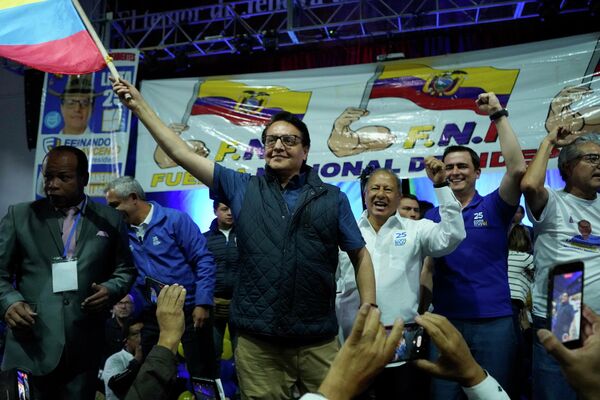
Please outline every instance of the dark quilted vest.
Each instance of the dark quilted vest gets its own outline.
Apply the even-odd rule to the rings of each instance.
[[[323,183],[312,169],[308,168],[307,179],[292,215],[288,215],[286,205],[279,185],[275,178],[269,175],[252,177],[247,188],[237,226],[238,246],[240,257],[239,279],[235,288],[231,311],[232,322],[240,330],[247,333],[285,338],[330,338],[336,335],[338,329],[335,314],[335,275],[338,259],[338,208],[339,188]]]
[[[214,296],[226,299],[231,299],[234,285],[237,280],[238,262],[239,257],[237,245],[236,228],[234,225],[229,234],[229,241],[226,237],[218,228],[217,219],[214,219],[208,232],[203,233],[207,241],[207,248],[212,254],[214,258],[216,266]]]

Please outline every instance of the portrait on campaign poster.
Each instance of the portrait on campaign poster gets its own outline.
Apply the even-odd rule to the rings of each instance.
[[[64,75],[48,74],[46,82],[46,93],[44,105],[42,112],[41,135],[66,134],[64,135],[101,134],[127,131],[130,114],[126,112],[121,113],[121,108],[112,93],[110,81],[101,82],[107,77],[104,70],[96,73],[81,75]]]
[[[95,73],[78,75],[46,74],[43,88],[36,155],[36,166],[34,180],[34,192],[36,197],[44,196],[41,176],[42,164],[47,153],[56,146],[65,145],[77,147],[87,154],[90,165],[90,180],[85,192],[92,197],[103,197],[103,190],[107,183],[124,173],[129,141],[129,133],[131,122],[131,112],[121,104],[117,96],[113,93],[109,70],[106,68]],[[135,82],[139,55],[137,50],[114,50],[111,54],[115,66],[121,77],[131,82]]]

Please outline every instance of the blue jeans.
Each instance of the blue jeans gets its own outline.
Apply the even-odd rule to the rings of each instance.
[[[461,332],[474,358],[488,373],[494,377],[507,392],[511,394],[514,378],[514,369],[517,347],[517,339],[515,333],[512,316],[478,319],[449,319],[452,324]],[[441,379],[432,379],[431,394],[432,399],[440,400],[467,399],[459,384],[452,381]],[[439,352],[432,342],[430,360],[436,360],[439,356]]]
[[[567,382],[561,372],[559,365],[552,356],[548,354],[537,338],[537,329],[546,328],[546,319],[544,318],[533,316],[534,332],[533,357],[533,400],[577,400],[576,393]]]

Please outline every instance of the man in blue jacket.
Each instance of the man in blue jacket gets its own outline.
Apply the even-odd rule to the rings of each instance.
[[[215,285],[215,266],[213,258],[206,246],[206,241],[197,226],[188,215],[177,210],[160,206],[159,203],[146,201],[144,191],[136,180],[130,177],[124,176],[111,182],[104,191],[108,204],[121,212],[125,220],[129,225],[129,242],[139,274],[134,287],[142,296],[144,303],[142,310],[142,318],[144,325],[142,332],[142,350],[146,356],[158,339],[159,329],[155,314],[157,308],[152,304],[145,281],[147,276],[167,285],[178,283],[186,289],[185,309],[186,325],[182,341],[187,367],[191,376],[206,377],[215,377],[216,369],[210,312],[213,302],[213,293]]]

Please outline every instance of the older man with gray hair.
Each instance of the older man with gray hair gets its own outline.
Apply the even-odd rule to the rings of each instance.
[[[533,307],[534,328],[546,328],[548,275],[550,268],[554,265],[580,260],[585,266],[585,282],[586,304],[597,313],[600,311],[600,246],[592,244],[583,246],[574,239],[579,234],[578,223],[583,220],[590,222],[592,226],[600,226],[600,200],[597,195],[600,188],[600,133],[575,134],[557,126],[542,141],[535,158],[529,166],[521,182],[521,188],[525,195],[529,219],[533,222],[536,239],[534,258],[536,273],[533,289]],[[570,400],[577,398],[576,394],[563,377],[558,363],[547,354],[540,342],[536,340],[533,353],[533,392],[534,398]],[[561,148],[557,166],[566,185],[562,190],[554,190],[544,186],[548,161],[551,153],[556,148]]]
[[[146,200],[145,194],[140,184],[132,177],[124,176],[109,183],[105,190],[105,195],[108,205],[120,211],[128,225],[129,242],[139,274],[134,287],[137,292],[146,295],[140,296],[143,300],[142,318],[144,325],[142,332],[142,349],[145,357],[158,339],[159,328],[156,318],[156,306],[152,302],[145,282],[146,278],[151,278],[165,285],[179,284],[187,290],[184,309],[186,325],[182,340],[188,370],[191,376],[214,378],[216,374],[216,362],[212,334],[212,324],[210,313],[213,303],[213,294],[215,283],[215,266],[213,256],[207,249],[206,240],[197,226],[189,216],[181,211],[161,206],[155,202]]]

